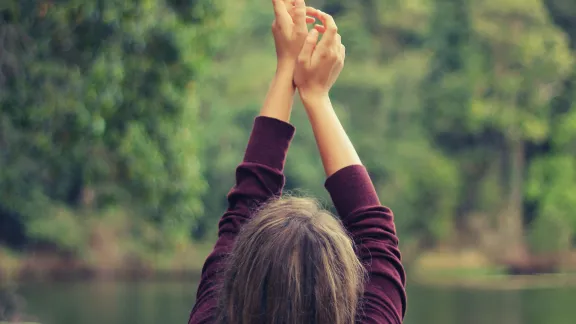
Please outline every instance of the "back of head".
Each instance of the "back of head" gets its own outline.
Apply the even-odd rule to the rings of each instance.
[[[229,261],[229,266],[221,294],[219,322],[229,324],[265,323],[270,324],[325,324],[349,324],[354,322],[363,284],[363,268],[355,254],[352,242],[339,220],[326,211],[320,208],[314,200],[303,198],[286,198],[273,201],[258,211],[250,221],[242,228]]]

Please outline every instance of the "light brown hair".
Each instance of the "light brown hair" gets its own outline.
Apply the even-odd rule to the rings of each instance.
[[[248,223],[242,228],[228,262],[228,267],[221,292],[218,322],[224,324],[350,324],[354,322],[363,288],[364,270],[355,253],[353,243],[339,220],[321,208],[315,200],[304,198],[284,198],[271,201],[258,211]]]

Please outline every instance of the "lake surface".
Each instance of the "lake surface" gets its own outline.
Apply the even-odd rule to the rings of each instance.
[[[43,324],[167,324],[186,323],[189,312],[194,302],[195,282],[176,283],[172,282],[119,283],[115,282],[99,283],[62,283],[21,285],[16,292],[26,301],[25,312],[34,316]],[[409,309],[404,324],[576,324],[576,288],[565,288],[500,291],[448,288],[430,288],[411,285],[409,289]]]

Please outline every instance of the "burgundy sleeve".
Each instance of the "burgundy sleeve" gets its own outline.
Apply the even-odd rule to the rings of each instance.
[[[340,170],[328,178],[325,185],[342,220],[343,224],[354,240],[359,258],[367,270],[368,278],[366,283],[362,308],[358,320],[362,323],[401,324],[406,310],[405,273],[401,260],[392,212],[389,208],[382,206],[369,176],[364,166],[358,165],[353,165]]]
[[[196,298],[196,303],[190,315],[188,324],[210,323],[214,322],[217,305],[217,289],[222,280],[223,262],[232,249],[236,237],[242,225],[250,218],[251,210],[258,205],[273,197],[281,195],[285,180],[283,173],[286,154],[295,130],[290,124],[271,118],[261,116],[256,118],[243,161],[236,169],[236,183],[228,195],[228,208],[219,223],[218,238],[213,250],[207,258],[203,267]]]

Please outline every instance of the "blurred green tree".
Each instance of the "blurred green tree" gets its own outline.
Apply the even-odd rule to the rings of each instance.
[[[18,214],[31,237],[57,243],[63,247],[73,248],[86,239],[69,232],[79,231],[82,221],[79,211],[119,206],[130,211],[136,221],[140,219],[154,224],[162,230],[165,243],[188,239],[190,224],[204,212],[200,198],[206,187],[201,171],[199,123],[194,82],[205,70],[213,49],[212,40],[217,34],[219,7],[211,0],[187,1],[121,0],[11,1],[2,7],[2,49],[0,107],[0,204]],[[75,216],[57,218],[68,213]]]

